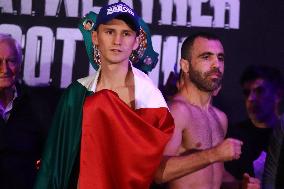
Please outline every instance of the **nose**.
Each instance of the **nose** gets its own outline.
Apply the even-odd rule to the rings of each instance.
[[[223,58],[219,58],[218,56],[219,55],[215,56],[214,57],[212,60],[211,65],[211,69],[214,70],[218,70],[222,73],[224,73],[224,62]]]
[[[254,90],[250,90],[247,97],[247,100],[252,101],[256,99],[256,94]]]
[[[117,45],[121,45],[121,43],[122,37],[118,34],[117,33],[114,37],[114,44]]]
[[[9,68],[7,60],[3,59],[1,60],[0,61],[0,71],[3,73],[7,73],[9,70]]]
[[[219,57],[215,56],[212,61],[211,67],[214,68],[220,68],[221,63],[218,58]]]

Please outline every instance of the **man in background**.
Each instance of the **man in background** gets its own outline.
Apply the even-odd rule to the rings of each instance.
[[[282,97],[283,89],[282,90],[283,83],[283,79],[280,71],[272,67],[264,65],[254,65],[247,67],[242,76],[240,81],[243,92],[248,118],[234,126],[228,128],[228,137],[234,137],[244,142],[242,154],[239,160],[234,160],[234,161],[225,163],[226,170],[238,181],[240,181],[245,173],[255,176],[261,180],[267,150],[270,138],[273,128],[280,124],[278,107]]]
[[[49,109],[48,99],[45,99],[41,96],[36,96],[33,92],[37,90],[30,90],[24,85],[19,83],[22,58],[22,52],[21,47],[14,39],[7,35],[0,34],[0,189],[31,189],[34,183],[41,156],[42,149],[47,133],[51,119],[52,113],[52,109]]]

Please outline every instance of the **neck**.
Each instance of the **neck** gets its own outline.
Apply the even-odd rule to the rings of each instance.
[[[11,86],[10,88],[0,89],[0,106],[4,107],[5,109],[9,103],[10,103],[14,96],[14,90]]]
[[[190,103],[199,107],[207,111],[211,104],[212,93],[211,92],[207,92],[199,90],[194,84],[190,82],[186,82],[183,86],[179,93]]]
[[[102,65],[101,70],[100,78],[99,79],[98,84],[102,90],[103,87],[104,88],[111,89],[127,85],[127,83],[129,72],[129,64],[128,62],[124,64],[116,64]]]

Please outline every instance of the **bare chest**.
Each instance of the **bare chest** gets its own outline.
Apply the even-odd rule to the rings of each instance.
[[[211,107],[208,111],[205,111],[197,107],[191,107],[190,110],[191,115],[189,116],[190,118],[186,124],[185,122],[185,126],[182,134],[183,136],[183,140],[182,144],[183,148],[187,149],[206,149],[216,145],[221,142],[224,138],[224,130],[219,119],[217,115]]]

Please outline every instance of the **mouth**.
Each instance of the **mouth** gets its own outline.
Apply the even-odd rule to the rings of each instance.
[[[219,73],[213,73],[209,75],[209,76],[217,78],[220,78],[221,76],[221,74]]]
[[[215,78],[222,78],[223,75],[219,69],[213,69],[209,71],[206,73],[207,78],[208,77]]]
[[[217,79],[222,78],[222,74],[218,72],[214,72],[214,73],[207,74],[207,77],[209,77],[213,79]]]
[[[112,52],[117,53],[123,52],[119,49],[111,49]]]

